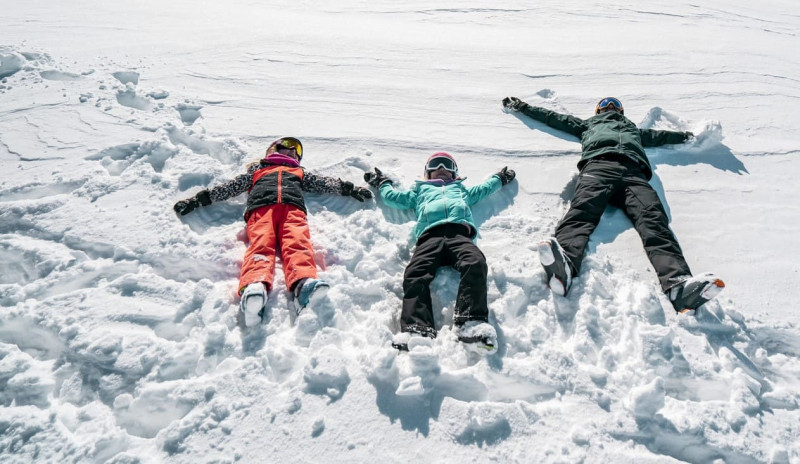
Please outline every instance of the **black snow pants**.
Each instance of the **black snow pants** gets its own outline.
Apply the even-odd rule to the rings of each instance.
[[[484,255],[470,238],[470,227],[460,224],[444,224],[430,229],[423,233],[417,241],[416,248],[404,274],[403,290],[404,294],[401,318],[401,331],[418,333],[432,338],[436,336],[431,298],[430,286],[439,268],[443,266],[452,266],[460,273],[461,277],[455,305],[454,324],[459,325],[471,320],[488,321],[487,278],[488,268]]]
[[[664,291],[692,275],[675,236],[669,227],[669,221],[662,203],[640,167],[635,162],[624,157],[616,158],[589,160],[582,168],[570,208],[557,227],[555,235],[570,261],[574,277],[579,271],[589,237],[596,227],[608,203],[622,209],[631,221],[641,238],[648,257],[657,274]]]

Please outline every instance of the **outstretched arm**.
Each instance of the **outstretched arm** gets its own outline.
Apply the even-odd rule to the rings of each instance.
[[[570,134],[579,138],[586,128],[585,121],[574,116],[560,113],[543,108],[530,105],[515,97],[506,97],[503,101],[503,106],[507,109],[513,111],[517,111],[533,119],[543,123],[550,127]]]
[[[679,144],[687,141],[694,135],[690,132],[682,132],[648,129],[640,129],[640,133],[643,147],[653,147],[670,144]]]
[[[362,202],[366,199],[372,198],[372,193],[367,189],[362,187],[356,186],[351,182],[342,180],[337,178],[319,175],[306,171],[304,174],[302,185],[302,190],[315,193],[323,193],[338,194],[344,196],[350,196]]]
[[[467,189],[467,203],[471,206],[499,190],[504,185],[499,174],[495,174],[487,180],[480,184],[474,186]]]
[[[415,190],[399,191],[394,188],[391,182],[383,183],[379,188],[379,193],[381,197],[388,206],[398,209],[414,209],[416,206],[417,194]]]
[[[365,181],[372,186],[378,189],[379,194],[386,204],[391,207],[399,209],[412,209],[416,207],[416,203],[417,195],[416,191],[410,191],[400,192],[394,188],[390,179],[385,176],[379,168],[375,167],[373,172],[365,172],[364,177]]]
[[[178,201],[173,208],[176,212],[182,216],[189,213],[198,207],[203,206],[207,206],[214,202],[223,201],[241,194],[245,192],[250,186],[252,182],[252,175],[258,169],[258,165],[253,165],[248,168],[248,173],[237,176],[233,180],[217,185],[210,189],[205,189],[198,192],[194,197],[187,199]]]

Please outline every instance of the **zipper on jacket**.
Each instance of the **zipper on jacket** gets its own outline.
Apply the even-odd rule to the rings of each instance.
[[[444,185],[442,186],[443,194],[444,208],[445,216],[445,220],[447,220],[450,216],[448,210],[447,199],[446,190],[446,186]]]
[[[282,203],[282,172],[284,172],[280,169],[278,170],[277,189],[277,203],[280,204]]]

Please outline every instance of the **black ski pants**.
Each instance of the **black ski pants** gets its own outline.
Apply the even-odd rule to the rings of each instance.
[[[641,238],[648,257],[657,274],[662,287],[665,291],[691,274],[690,270],[675,236],[669,227],[669,221],[662,203],[640,167],[633,161],[626,158],[614,159],[591,159],[583,166],[569,210],[557,226],[555,236],[569,258],[574,276],[579,272],[588,241],[608,204],[622,209],[631,221]]]
[[[487,282],[488,267],[484,255],[471,239],[471,228],[461,224],[445,224],[428,230],[418,240],[412,257],[405,271],[403,284],[404,296],[401,317],[401,331],[419,333],[432,338],[436,336],[431,298],[430,286],[439,268],[443,266],[453,266],[461,275],[455,306],[454,324],[459,325],[471,320],[488,321]]]

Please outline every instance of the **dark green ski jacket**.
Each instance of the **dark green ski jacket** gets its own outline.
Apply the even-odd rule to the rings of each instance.
[[[520,108],[520,112],[553,128],[579,137],[582,145],[582,155],[578,165],[579,170],[588,160],[601,156],[626,156],[640,165],[648,180],[652,177],[652,169],[643,147],[653,147],[662,145],[683,143],[690,137],[691,133],[646,129],[640,129],[622,114],[612,111],[599,114],[586,120],[523,103]]]

